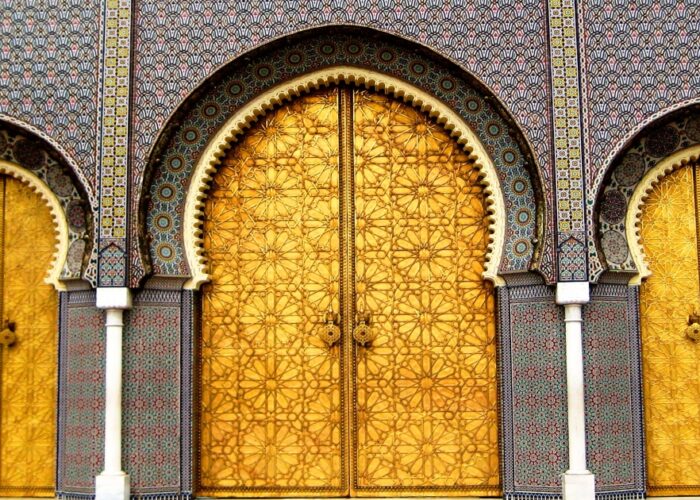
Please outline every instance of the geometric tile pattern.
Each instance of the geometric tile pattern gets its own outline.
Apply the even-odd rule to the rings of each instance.
[[[568,462],[566,380],[563,309],[555,303],[553,289],[543,285],[529,285],[498,289],[499,315],[499,337],[501,388],[501,414],[503,461],[503,489],[505,498],[556,498],[561,496],[560,474],[566,470]]]
[[[637,317],[638,311],[636,287],[629,287],[625,284],[600,284],[591,288],[591,302],[583,307],[583,334],[587,463],[596,480],[596,493],[629,498],[643,498],[645,483],[643,432],[640,369],[640,343]]]
[[[439,53],[446,55],[483,81],[512,114],[519,125],[528,130],[527,137],[533,147],[544,181],[547,204],[552,206],[551,151],[549,134],[551,115],[548,108],[549,97],[546,4],[544,0],[484,2],[472,2],[465,6],[448,3],[442,4],[424,0],[408,0],[387,4],[378,0],[358,0],[349,8],[333,0],[318,0],[291,3],[275,0],[259,5],[245,1],[232,10],[225,2],[177,1],[170,2],[135,2],[133,110],[133,184],[132,209],[136,210],[146,165],[158,134],[168,118],[200,82],[221,66],[251,48],[302,30],[329,24],[349,24],[365,26],[396,34],[410,41],[426,44]],[[552,273],[552,253],[543,256],[542,266],[548,276]],[[135,236],[137,228],[134,223],[131,230]]]
[[[97,178],[95,164],[98,110],[97,97],[98,89],[100,1],[64,0],[60,2],[4,0],[0,12],[0,112],[32,125],[61,145],[94,191]]]
[[[637,271],[627,242],[626,219],[629,202],[638,184],[647,172],[664,158],[678,151],[700,143],[700,115],[695,106],[692,113],[678,112],[644,129],[615,161],[596,201],[596,217],[595,224],[591,226],[596,231],[593,235],[596,246],[590,245],[590,257],[591,279],[595,281],[606,268],[611,271]],[[607,264],[604,269],[602,261]]]
[[[556,194],[556,206],[558,262],[558,281],[583,281],[587,279],[584,209],[584,180],[581,137],[579,71],[576,8],[576,0],[550,0],[548,11],[552,96],[554,163]],[[563,246],[572,247],[565,251],[561,251]]]
[[[154,272],[163,275],[188,275],[182,244],[182,215],[186,190],[196,162],[207,141],[229,116],[256,95],[297,75],[340,64],[347,64],[376,71],[400,78],[434,95],[448,105],[469,124],[494,162],[504,198],[506,211],[506,230],[501,272],[526,271],[532,260],[534,239],[537,231],[537,211],[532,177],[528,169],[527,145],[518,142],[519,132],[507,121],[475,82],[457,68],[434,58],[415,45],[411,50],[386,37],[372,37],[349,28],[344,30],[335,29],[333,39],[309,35],[286,39],[284,44],[271,47],[231,67],[208,83],[208,89],[197,95],[182,114],[175,117],[167,138],[157,155],[161,160],[154,166],[147,213],[146,228],[150,244],[150,254]]]
[[[180,457],[181,453],[180,423],[181,391],[180,381],[181,345],[181,293],[177,291],[144,290],[134,297],[134,308],[125,313],[124,348],[123,437],[124,469],[130,475],[131,493],[140,495],[180,491],[181,483]]]
[[[634,136],[656,127],[659,122],[666,121],[660,115],[698,102],[700,91],[700,27],[696,2],[668,2],[661,0],[653,0],[646,3],[644,8],[631,8],[625,3],[609,3],[602,0],[588,0],[578,3],[582,37],[586,42],[581,49],[582,66],[584,142],[587,180],[589,191],[587,213],[589,228],[593,227],[594,205],[600,198],[603,182],[609,179],[609,171],[614,168],[626,144],[633,140],[638,141]],[[595,248],[591,243],[591,275],[599,273],[600,266]]]
[[[582,20],[582,38],[587,41],[582,47],[582,82],[587,100],[584,109],[584,137],[588,153],[586,157],[589,187],[599,186],[607,167],[626,141],[638,133],[642,124],[648,125],[649,119],[660,113],[698,100],[700,85],[700,27],[696,2],[667,2],[660,0],[652,0],[646,3],[644,8],[630,8],[626,3],[609,3],[602,0],[587,0],[579,3]]]
[[[104,363],[104,312],[95,308],[95,291],[76,291],[60,293],[60,318],[58,422],[58,443],[57,496],[70,498],[94,493],[94,478],[102,470],[104,453]]]
[[[100,269],[98,279],[100,286],[124,286],[126,282],[126,254],[124,250],[126,244],[127,222],[127,185],[129,156],[130,96],[131,36],[131,26],[132,4],[131,0],[104,0],[104,23],[101,41],[101,67],[100,122],[99,151],[98,155],[100,198],[99,229]],[[103,279],[102,267],[103,249],[110,245],[120,250],[119,255],[111,255],[109,264],[116,276],[109,275]]]

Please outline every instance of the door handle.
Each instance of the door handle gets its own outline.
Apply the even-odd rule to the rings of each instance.
[[[15,323],[5,319],[2,325],[2,331],[0,331],[0,344],[6,347],[10,347],[15,343],[16,339],[15,327]]]
[[[331,347],[337,343],[340,339],[341,333],[339,323],[339,314],[329,310],[325,316],[325,320],[322,324],[322,327],[319,336],[325,342],[328,347]]]
[[[694,341],[700,340],[700,315],[696,310],[688,317],[688,325],[685,330],[685,333],[687,337]]]
[[[356,315],[356,323],[353,332],[353,338],[358,345],[365,347],[369,346],[376,337],[376,333],[372,327],[371,317],[371,313],[360,311],[358,311]]]

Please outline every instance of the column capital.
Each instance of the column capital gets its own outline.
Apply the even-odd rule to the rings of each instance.
[[[577,304],[581,305],[590,302],[590,283],[586,281],[584,282],[558,282],[556,290],[556,303],[559,305]]]
[[[131,289],[124,287],[98,287],[96,290],[96,307],[100,309],[132,309],[132,298]]]

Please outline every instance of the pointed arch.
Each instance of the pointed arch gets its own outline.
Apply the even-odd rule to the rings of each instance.
[[[269,107],[318,85],[346,82],[379,89],[403,99],[433,115],[470,147],[480,142],[479,161],[483,163],[489,158],[494,168],[481,169],[489,172],[489,189],[500,191],[503,209],[498,215],[497,194],[493,192],[492,215],[503,220],[502,239],[494,226],[494,246],[498,238],[501,248],[491,250],[490,276],[518,273],[538,268],[544,229],[542,186],[531,146],[515,121],[495,95],[483,83],[453,62],[425,47],[375,30],[345,26],[336,26],[313,29],[271,42],[229,62],[202,83],[170,118],[153,147],[145,170],[144,187],[141,193],[138,226],[141,230],[140,246],[145,253],[143,268],[134,274],[138,282],[148,267],[154,275],[193,279],[188,286],[195,286],[202,278],[197,242],[196,207],[206,176],[195,173],[206,155],[216,158],[209,147],[216,142],[220,147],[227,133],[239,133]],[[231,120],[240,120],[239,125],[232,127]]]

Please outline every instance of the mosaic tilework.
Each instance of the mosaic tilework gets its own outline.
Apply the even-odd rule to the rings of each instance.
[[[96,180],[95,161],[96,140],[98,58],[100,2],[85,2],[81,0],[63,0],[58,7],[55,2],[40,1],[2,0],[0,4],[0,112],[20,119],[34,126],[62,145],[92,185]]]
[[[103,336],[104,326],[104,312],[95,308],[95,291],[61,292],[60,299],[59,384],[57,493],[59,497],[94,493],[94,478],[103,468],[104,431],[104,373],[105,357]]]
[[[555,304],[553,289],[543,285],[531,285],[498,289],[500,366],[501,370],[501,402],[504,497],[510,499],[533,498],[556,498],[561,496],[560,474],[566,470],[568,457],[567,442],[567,419],[565,349],[563,309]]]
[[[643,178],[644,174],[664,158],[682,149],[700,143],[700,109],[694,107],[671,116],[644,130],[615,161],[610,171],[610,175],[600,193],[597,201],[595,222],[597,247],[591,249],[591,279],[596,280],[604,270],[601,260],[607,264],[607,269],[614,271],[637,271],[628,247],[625,219],[629,202],[639,181]]]
[[[135,194],[140,189],[148,154],[167,118],[194,88],[201,81],[221,65],[253,47],[299,30],[327,24],[353,24],[385,30],[428,45],[435,50],[450,57],[485,82],[504,103],[527,132],[528,138],[533,145],[546,188],[546,203],[552,207],[550,123],[546,36],[546,1],[540,0],[460,3],[413,0],[391,3],[374,0],[361,0],[350,3],[333,0],[314,0],[307,2],[276,0],[259,5],[250,1],[238,2],[234,10],[228,2],[219,0],[208,2],[178,0],[174,2],[136,2],[134,48],[133,182]],[[541,266],[547,276],[553,277],[553,245],[545,243]],[[143,272],[134,237],[131,252],[132,268],[135,273]],[[138,195],[132,198],[132,210],[137,211]],[[131,231],[135,235],[138,229],[133,223]],[[141,276],[134,275],[132,281],[137,281]],[[507,14],[508,23],[502,23]],[[550,231],[552,221],[547,220]]]
[[[133,309],[125,314],[124,357],[124,414],[123,421],[124,467],[130,476],[132,493],[141,495],[153,493],[176,492],[180,491],[180,456],[181,452],[180,433],[180,382],[181,294],[177,291],[165,291],[145,290],[135,296]]]
[[[132,11],[131,0],[104,0],[104,21],[101,53],[102,63],[100,107],[99,182],[100,188],[99,255],[99,272],[98,279],[100,286],[124,286],[126,282],[127,192],[129,149],[131,38],[131,21]]]
[[[531,262],[536,231],[536,203],[526,155],[517,141],[518,134],[490,103],[490,99],[461,73],[443,61],[432,59],[415,47],[415,53],[394,44],[389,39],[372,37],[349,30],[335,29],[332,43],[323,38],[303,36],[286,40],[283,46],[273,47],[230,68],[211,83],[211,90],[196,97],[187,113],[173,118],[178,127],[173,127],[168,143],[164,145],[160,163],[154,166],[155,175],[150,190],[146,224],[154,273],[168,275],[187,275],[188,271],[182,247],[182,213],[184,206],[185,190],[199,155],[214,131],[237,109],[261,92],[294,76],[338,64],[350,64],[383,72],[433,92],[468,123],[482,142],[495,163],[506,205],[506,235],[501,270],[505,272],[525,271]]]
[[[29,135],[7,123],[0,122],[0,159],[20,165],[41,179],[57,197],[66,216],[68,224],[68,240],[69,248],[66,263],[61,273],[61,279],[77,279],[81,277],[93,282],[96,268],[94,254],[89,264],[87,263],[94,239],[92,217],[89,208],[90,204],[82,190],[78,186],[78,182],[73,179],[69,170],[60,160],[59,156],[44,141]],[[86,264],[88,268],[83,275]]]
[[[643,4],[600,0],[587,0],[579,4],[583,35],[587,42],[582,48],[582,83],[584,90],[584,141],[589,199],[587,203],[587,219],[594,221],[593,205],[608,168],[622,148],[641,128],[662,113],[698,101],[700,90],[700,16],[695,2],[677,2],[654,0]],[[591,255],[591,274],[599,273],[598,255]],[[596,250],[590,245],[591,253]]]
[[[584,307],[584,361],[587,459],[588,467],[595,475],[597,493],[624,493],[642,498],[645,486],[644,473],[639,338],[638,323],[637,288],[619,284],[601,284],[592,288],[591,302]]]
[[[558,250],[558,281],[581,281],[587,279],[584,209],[584,187],[581,138],[578,45],[575,0],[550,0],[548,13],[549,17],[549,31],[551,58],[551,74],[553,118],[554,163],[556,194],[557,244]]]

